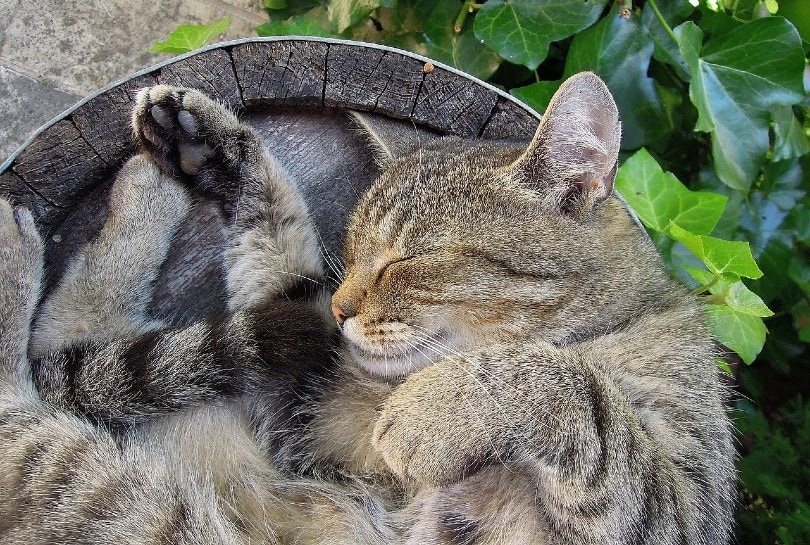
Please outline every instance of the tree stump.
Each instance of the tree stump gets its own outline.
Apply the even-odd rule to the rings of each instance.
[[[140,88],[160,83],[196,88],[236,110],[242,119],[253,126],[302,187],[323,241],[324,251],[339,258],[347,218],[358,197],[378,173],[366,144],[341,111],[354,108],[402,121],[403,130],[416,128],[469,138],[529,140],[536,128],[539,116],[504,93],[476,79],[418,55],[376,45],[317,38],[306,39],[270,38],[222,43],[147,69],[90,97],[50,123],[0,167],[0,195],[32,211],[46,243],[46,292],[61,275],[72,253],[97,233],[106,218],[107,197],[117,170],[135,153],[129,120],[133,99]],[[221,255],[223,243],[221,218],[214,204],[201,202],[186,220],[163,267],[154,295],[152,313],[180,325],[225,308]]]

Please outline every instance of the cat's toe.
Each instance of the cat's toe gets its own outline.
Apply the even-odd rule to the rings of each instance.
[[[250,129],[239,122],[238,118],[227,108],[195,90],[161,85],[140,90],[137,96],[132,117],[132,125],[139,148],[166,174],[190,185],[204,195],[228,201],[233,198],[247,157],[261,157],[255,150],[262,149],[258,139]]]
[[[181,170],[186,174],[194,176],[200,174],[206,164],[215,154],[215,150],[205,142],[200,142],[196,143],[190,142],[180,142],[178,145],[179,163]]]

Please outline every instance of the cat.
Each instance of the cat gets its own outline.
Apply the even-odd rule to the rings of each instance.
[[[0,201],[0,499],[0,543],[189,543],[664,544],[718,544],[729,542],[735,485],[732,432],[711,340],[697,301],[668,276],[649,240],[613,192],[620,136],[618,109],[603,82],[592,73],[570,77],[557,91],[530,143],[467,140],[449,136],[421,142],[382,118],[350,113],[377,156],[383,172],[360,199],[349,220],[339,288],[331,294],[316,232],[295,183],[249,127],[196,90],[158,85],[139,92],[131,121],[141,151],[118,174],[102,231],[74,257],[60,281],[37,307],[42,274],[42,244],[29,212]],[[224,257],[229,311],[181,329],[148,316],[151,288],[179,224],[193,206],[195,194],[218,201],[229,224]]]

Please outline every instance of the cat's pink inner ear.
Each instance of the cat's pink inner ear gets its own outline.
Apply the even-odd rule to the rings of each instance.
[[[596,74],[585,72],[571,77],[563,83],[552,99],[532,141],[527,149],[511,167],[523,181],[540,192],[549,207],[578,218],[584,217],[596,206],[610,196],[615,177],[621,133],[617,107],[607,87]]]

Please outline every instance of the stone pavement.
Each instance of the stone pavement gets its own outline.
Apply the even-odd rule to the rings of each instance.
[[[41,0],[34,2],[21,2],[17,0],[0,0],[0,164],[42,125],[84,97],[139,70],[171,57],[172,55],[149,53],[152,43],[164,40],[177,25],[208,23],[230,17],[232,23],[221,40],[255,36],[254,28],[266,20],[260,0]]]

